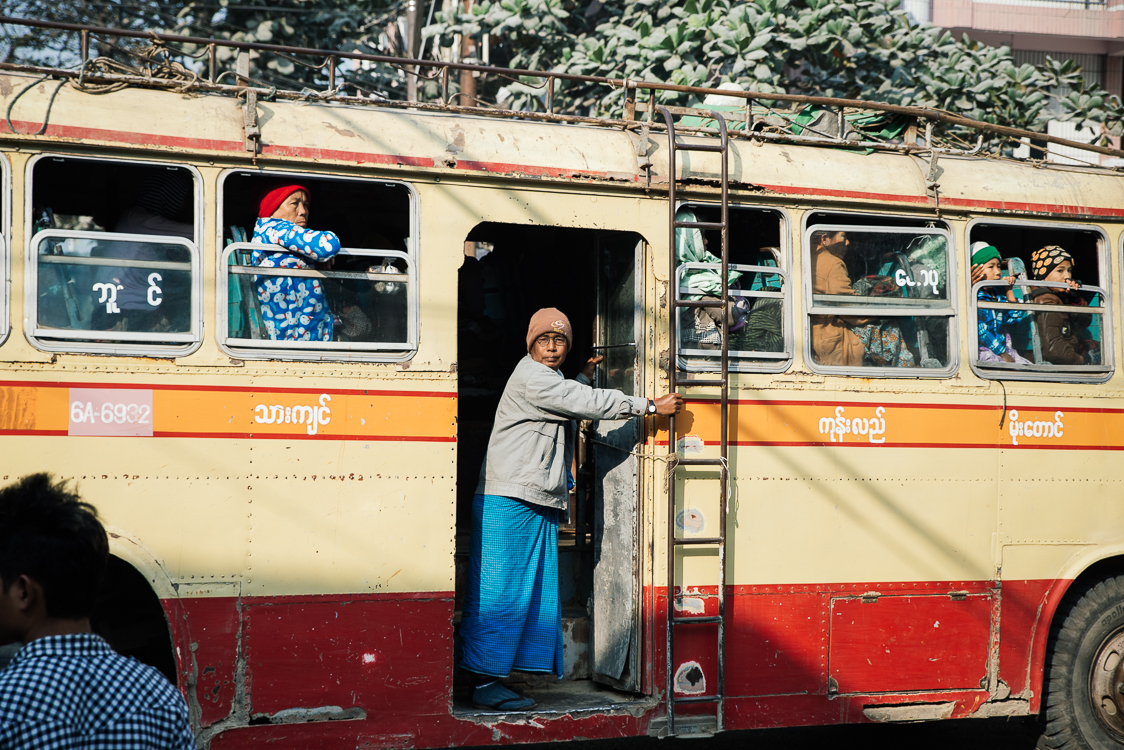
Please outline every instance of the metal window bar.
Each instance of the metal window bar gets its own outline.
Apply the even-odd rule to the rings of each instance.
[[[220,257],[218,295],[220,341],[226,345],[264,353],[269,351],[322,352],[325,356],[334,353],[360,355],[364,354],[395,353],[415,350],[416,342],[411,332],[405,341],[372,342],[304,341],[240,338],[229,336],[227,309],[229,299],[228,277],[233,276],[267,276],[327,279],[353,279],[374,282],[384,281],[401,284],[407,289],[416,289],[415,267],[407,253],[395,250],[341,248],[339,255],[378,258],[394,258],[403,260],[407,265],[407,272],[398,274],[271,267],[248,266],[233,262],[235,252],[262,249],[272,252],[284,252],[284,248],[260,243],[236,242],[226,246]],[[413,316],[413,306],[407,302],[407,316]],[[408,331],[413,331],[412,325],[408,322]]]
[[[29,276],[30,288],[38,290],[40,265],[106,267],[187,272],[191,274],[190,330],[183,332],[153,332],[98,330],[87,328],[55,328],[40,325],[39,293],[29,295],[30,310],[28,331],[36,341],[36,345],[49,351],[85,351],[143,356],[170,351],[182,354],[202,340],[202,261],[196,245],[192,241],[176,236],[152,235],[83,230],[46,229],[35,234],[30,242],[33,253]],[[191,260],[187,262],[139,260],[96,256],[68,255],[51,246],[68,240],[92,241],[115,244],[178,246],[190,253]]]
[[[667,127],[669,150],[669,279],[677,285],[676,231],[681,228],[705,228],[719,231],[721,239],[720,258],[721,296],[717,303],[680,300],[678,294],[673,294],[670,304],[671,329],[669,339],[668,375],[670,392],[676,392],[680,386],[715,385],[720,388],[720,458],[678,458],[676,451],[676,421],[674,415],[669,418],[668,449],[667,547],[666,633],[666,710],[668,735],[676,736],[676,707],[687,704],[715,703],[715,732],[724,729],[724,687],[725,619],[727,490],[729,485],[728,449],[729,388],[729,321],[727,313],[731,297],[729,286],[729,138],[725,118],[715,110],[708,113],[718,126],[720,143],[678,143],[674,115],[666,106],[656,106]],[[719,480],[719,528],[717,536],[703,539],[677,538],[675,531],[676,501],[675,470],[679,467],[702,466],[717,469]],[[678,155],[681,151],[718,153],[721,161],[721,182],[720,222],[685,222],[676,220],[677,203]],[[718,372],[704,381],[679,380],[677,373],[677,322],[680,309],[713,307],[722,309]],[[676,586],[675,557],[678,548],[701,544],[716,546],[718,559],[717,616],[705,618],[682,618],[675,615]],[[715,693],[707,696],[677,696],[675,692],[676,670],[675,649],[676,629],[704,624],[717,626]]]
[[[733,289],[728,291],[729,296],[753,299],[784,299],[788,283],[788,274],[786,270],[779,267],[738,264],[728,264],[729,269],[746,273],[757,273],[776,276],[780,283],[782,291],[751,290]],[[690,270],[713,270],[714,264],[689,262],[679,264],[677,268],[676,285],[676,298],[682,308],[705,308],[715,306],[702,300],[690,300],[682,299],[682,295],[699,295],[698,291],[692,290],[683,285],[683,276]],[[785,350],[778,352],[747,350],[730,350],[730,356],[736,358],[769,359],[787,359],[792,357],[786,342]],[[697,357],[714,357],[715,350],[694,349],[683,345],[680,316],[672,317],[679,354]],[[707,385],[718,385],[718,380],[712,382],[692,379],[679,381],[692,386]],[[678,222],[680,228],[697,226],[699,222]]]

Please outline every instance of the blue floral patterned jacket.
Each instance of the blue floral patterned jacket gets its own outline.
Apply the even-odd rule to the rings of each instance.
[[[334,322],[319,279],[260,276],[255,281],[264,323],[272,340],[331,341]],[[252,264],[259,267],[312,268],[310,261],[323,261],[333,257],[340,251],[340,242],[336,234],[329,231],[318,231],[302,228],[286,220],[273,218],[259,218],[256,223],[252,241],[258,243],[281,245],[288,250],[275,252],[255,248],[252,254]]]

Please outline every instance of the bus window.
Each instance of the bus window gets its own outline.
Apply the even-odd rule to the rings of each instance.
[[[746,372],[780,372],[787,368],[792,359],[793,339],[788,321],[790,317],[790,301],[787,294],[788,278],[786,217],[778,211],[744,207],[731,207],[729,211],[729,289],[730,303],[728,311],[730,370]],[[676,251],[677,270],[674,287],[677,298],[683,300],[717,299],[721,293],[720,256],[721,240],[719,231],[680,227],[676,232]],[[713,371],[718,369],[721,344],[721,310],[706,308],[683,308],[676,319],[678,367],[685,371]],[[676,220],[709,223],[720,221],[720,209],[714,205],[684,204],[677,211]]]
[[[416,206],[416,197],[408,185],[380,181],[252,171],[231,171],[223,176],[220,191],[225,244],[219,266],[219,312],[223,348],[239,358],[262,359],[398,361],[411,356],[417,347]],[[259,221],[263,197],[274,189],[298,184],[307,191],[309,206],[307,230],[286,239],[276,233],[291,224]],[[327,243],[324,251],[300,245],[305,241]],[[292,243],[287,246],[276,244],[275,239]]]
[[[1107,315],[1107,242],[1099,229],[1023,222],[976,221],[968,227],[968,261],[972,314],[976,322],[971,350],[974,371],[984,378],[1040,380],[1106,380],[1112,373],[1111,317]]]
[[[197,243],[201,217],[201,185],[196,172],[189,167],[155,163],[49,156],[38,157],[31,166],[30,272],[35,293],[29,296],[28,335],[33,344],[44,350],[130,355],[181,356],[193,351],[202,340],[201,299],[201,258]]]
[[[949,282],[951,237],[943,229],[837,224],[817,224],[807,227],[804,240],[807,287],[810,299],[806,339],[811,369],[828,373],[897,376],[946,376],[955,370],[954,309]]]
[[[11,262],[9,253],[11,230],[10,218],[11,214],[11,167],[6,155],[0,154],[0,190],[3,197],[0,201],[0,255],[5,281],[10,280],[10,266]],[[9,305],[9,300],[6,295],[10,284],[5,283],[3,287],[4,293],[0,295],[0,345],[6,341],[10,332]]]

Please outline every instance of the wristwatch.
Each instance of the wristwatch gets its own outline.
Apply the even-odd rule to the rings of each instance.
[[[647,415],[654,415],[657,413],[657,409],[656,405],[654,401],[648,398],[647,403]]]

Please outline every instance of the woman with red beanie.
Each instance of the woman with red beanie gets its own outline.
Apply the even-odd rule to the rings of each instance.
[[[279,245],[286,249],[279,251],[253,250],[252,264],[259,267],[310,269],[314,262],[325,261],[335,256],[341,248],[338,236],[329,231],[315,231],[307,228],[311,194],[307,188],[293,184],[271,190],[262,199],[252,241],[259,244]],[[332,341],[333,319],[319,279],[264,275],[257,277],[256,285],[264,323],[272,340]]]

